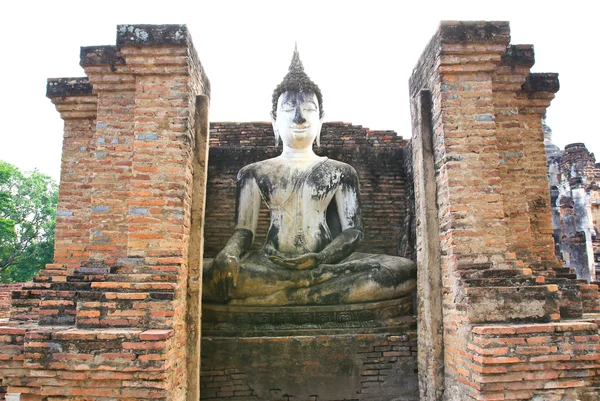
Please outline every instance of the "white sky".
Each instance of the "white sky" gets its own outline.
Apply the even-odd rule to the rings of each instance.
[[[4,1],[0,7],[0,23],[2,94],[0,98],[0,158],[27,170],[36,168],[58,179],[62,140],[62,120],[45,94],[46,78],[85,76],[79,65],[79,46],[115,45],[117,24],[158,24],[183,23],[188,25],[200,58],[212,84],[211,121],[268,121],[271,93],[286,73],[296,40],[307,73],[324,93],[325,121],[345,121],[375,129],[390,129],[410,138],[410,114],[408,98],[408,79],[416,62],[441,20],[510,20],[513,44],[534,44],[536,53],[535,72],[559,72],[561,88],[548,111],[548,123],[554,132],[553,141],[561,147],[571,142],[585,142],[590,150],[600,154],[600,139],[596,121],[600,81],[596,77],[599,62],[597,16],[589,1],[459,1],[337,1],[199,1],[35,1]]]

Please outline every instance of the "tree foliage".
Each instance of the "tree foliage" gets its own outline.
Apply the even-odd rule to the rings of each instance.
[[[46,264],[52,262],[54,247],[54,233],[58,192],[57,184],[48,176],[37,171],[25,175],[15,166],[0,160],[0,282],[12,282],[29,281]]]

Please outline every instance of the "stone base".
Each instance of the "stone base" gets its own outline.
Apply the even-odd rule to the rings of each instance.
[[[367,400],[379,401],[418,401],[417,360],[417,344],[414,320],[411,329],[398,333],[316,335],[308,336],[232,337],[202,337],[201,364],[201,397],[202,401],[219,400],[307,401]]]
[[[21,400],[33,401],[50,400],[55,401],[78,400],[147,400],[164,401],[185,399],[180,360],[185,359],[185,347],[178,346],[182,341],[176,337],[173,330],[154,330],[113,328],[109,329],[80,329],[62,326],[41,326],[32,324],[0,328],[0,401],[4,393],[20,393]]]
[[[598,326],[595,322],[595,316],[588,315],[586,320],[564,320],[560,322],[512,324],[476,325],[470,331],[468,342],[460,356],[455,358],[458,385],[449,385],[446,389],[447,400],[510,400],[555,401],[561,400],[600,401],[600,348]]]
[[[413,324],[413,318],[409,316],[412,309],[412,296],[391,300],[356,304],[342,305],[308,306],[234,306],[217,304],[203,303],[202,308],[202,336],[237,337],[340,334],[403,333]]]

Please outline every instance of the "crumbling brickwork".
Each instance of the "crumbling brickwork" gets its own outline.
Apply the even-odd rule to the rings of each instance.
[[[404,335],[377,334],[364,334],[293,336],[250,338],[203,338],[203,347],[211,351],[203,362],[201,399],[207,401],[244,400],[277,401],[286,399],[336,401],[392,400],[415,401],[419,399],[415,368],[417,356],[416,333],[411,329]],[[270,349],[270,354],[257,354],[256,349]]]
[[[88,78],[50,79],[47,92],[66,124],[57,227],[56,260],[20,290],[13,291],[10,320],[0,328],[0,388],[25,400],[119,399],[196,400],[199,396],[199,348],[203,209],[206,177],[210,175],[210,206],[206,248],[214,254],[228,234],[217,235],[217,231],[231,230],[234,176],[242,165],[273,154],[269,124],[213,124],[212,172],[207,172],[208,102],[209,86],[185,26],[119,25],[116,46],[82,48],[81,62]],[[420,59],[410,80],[413,135],[410,146],[390,132],[374,132],[346,124],[329,124],[324,131],[322,153],[355,165],[363,182],[363,206],[366,216],[367,248],[397,254],[407,208],[414,228],[414,251],[419,267],[417,350],[420,400],[453,401],[484,400],[600,400],[600,295],[596,284],[579,281],[554,258],[552,217],[541,121],[558,87],[558,75],[529,72],[534,60],[532,46],[510,45],[507,22],[443,22]],[[287,348],[301,351],[310,342],[316,362],[344,371],[348,345],[361,347],[362,370],[342,376],[358,384],[358,393],[343,395],[344,399],[397,399],[397,384],[408,380],[400,399],[416,400],[414,333],[393,336],[389,333],[257,338],[237,338],[226,346],[240,347],[209,363],[212,368],[234,356],[251,355],[258,364],[247,372],[222,367],[205,372],[204,392],[213,398],[252,397],[257,393],[244,380],[271,362],[268,354],[255,355],[253,344],[266,341],[278,357],[272,361],[290,368],[294,379],[311,370],[312,363],[299,365],[280,357]],[[404,205],[405,182],[413,182],[414,205]],[[594,167],[585,176],[600,176]],[[290,400],[292,393],[273,395]]]
[[[12,284],[0,284],[0,319],[7,319],[10,315],[11,295],[12,291],[20,290],[24,284],[21,283],[16,283]]]
[[[505,400],[585,400],[589,399],[594,400],[598,395],[595,385],[599,338],[597,325],[593,323],[575,322],[556,323],[532,325],[504,325],[480,326],[473,328],[473,337],[467,351],[470,362],[469,370],[459,372],[458,380],[468,384],[467,388],[474,399],[483,399],[479,393],[491,393],[502,394]],[[479,386],[470,385],[475,378]]]
[[[509,45],[509,27],[507,22],[447,22],[442,24],[417,64],[410,81],[413,123],[412,153],[417,223],[417,257],[419,265],[419,284],[420,358],[428,359],[430,367],[420,372],[421,399],[426,400],[559,399],[598,393],[596,368],[600,355],[596,324],[582,321],[595,318],[598,308],[598,287],[584,290],[555,259],[550,201],[542,129],[542,118],[558,87],[557,74],[529,73],[534,60],[532,46]],[[523,333],[551,332],[547,339],[554,346],[524,347],[494,345],[491,351],[481,347],[480,337],[488,331],[498,337],[498,343],[516,344],[529,341],[519,336]],[[551,358],[560,350],[580,350],[582,354],[561,353],[564,361],[558,374],[549,364],[541,375],[529,355]],[[428,230],[439,221],[440,245],[436,251]],[[577,318],[581,321],[564,330],[561,321],[566,318]],[[433,183],[416,179],[433,168]],[[554,380],[556,375],[563,377],[586,376],[585,380]],[[436,296],[442,294],[442,304],[421,301]],[[518,373],[502,376],[511,369],[513,362]],[[573,334],[581,343],[575,345]],[[441,260],[434,256],[441,252]]]
[[[117,46],[82,47],[81,64],[88,77],[49,79],[47,93],[65,122],[65,131],[57,219],[55,263],[49,265],[19,291],[14,291],[9,326],[0,328],[1,349],[0,376],[9,393],[21,393],[23,399],[99,399],[103,397],[133,399],[183,399],[186,393],[186,340],[186,301],[193,175],[201,175],[206,166],[193,166],[195,111],[197,95],[208,95],[208,82],[199,63],[186,27],[181,25],[147,26],[120,25],[117,30]]]
[[[600,188],[598,184],[600,175],[600,164],[596,164],[594,154],[589,152],[583,143],[575,143],[567,145],[563,152],[551,142],[551,130],[545,125],[545,138],[549,180],[553,213],[554,240],[557,248],[557,255],[574,271],[578,278],[593,282],[597,281],[597,271],[600,254]]]

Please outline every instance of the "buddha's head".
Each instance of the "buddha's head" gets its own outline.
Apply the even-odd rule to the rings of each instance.
[[[273,96],[273,105],[271,114],[275,136],[275,142],[277,146],[280,138],[287,147],[299,149],[310,147],[315,140],[320,144],[320,133],[323,120],[322,95],[317,85],[313,83],[304,71],[297,49],[295,49],[292,61],[288,73],[274,91]]]

